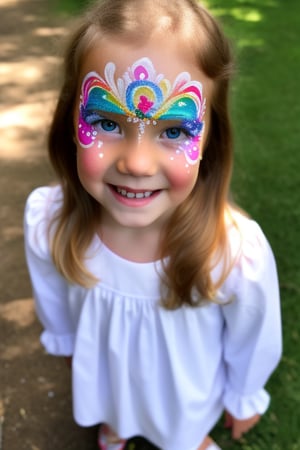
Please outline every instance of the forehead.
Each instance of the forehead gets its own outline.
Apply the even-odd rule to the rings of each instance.
[[[81,66],[79,86],[88,72],[96,71],[99,75],[104,76],[105,68],[110,61],[116,65],[115,72],[115,78],[122,78],[127,71],[138,60],[142,58],[147,58],[151,60],[157,74],[162,74],[172,84],[181,72],[189,72],[191,79],[201,83],[205,92],[207,98],[212,88],[212,81],[205,75],[197,64],[195,55],[191,47],[178,42],[178,39],[168,38],[168,39],[158,36],[152,38],[146,43],[142,45],[138,45],[132,42],[124,42],[112,38],[104,37],[96,41],[90,50],[84,55]]]

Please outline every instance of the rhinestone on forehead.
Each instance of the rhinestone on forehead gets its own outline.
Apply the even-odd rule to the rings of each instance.
[[[83,80],[80,106],[79,131],[79,139],[84,148],[93,145],[95,138],[93,125],[88,124],[85,120],[86,116],[94,111],[110,112],[127,116],[129,122],[138,122],[139,135],[143,134],[147,124],[156,124],[158,120],[181,120],[184,125],[193,137],[199,136],[203,127],[202,121],[205,110],[205,100],[202,94],[202,84],[197,81],[192,81],[189,72],[183,72],[178,75],[173,84],[161,74],[157,74],[150,58],[144,57],[137,61],[123,74],[122,78],[115,79],[116,66],[111,61],[105,66],[104,79],[97,72],[89,72]]]

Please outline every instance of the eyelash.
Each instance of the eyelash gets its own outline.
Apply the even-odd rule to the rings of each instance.
[[[99,130],[110,133],[114,132],[115,133],[120,133],[120,128],[118,124],[114,121],[110,119],[108,119],[102,116],[95,112],[89,112],[84,115],[84,119],[86,123],[92,126],[97,130]],[[105,125],[109,125],[113,127],[108,127],[111,129],[105,129]]]
[[[180,139],[183,137],[180,135],[184,134],[184,137],[187,138],[193,137],[189,130],[183,127],[179,127],[170,127],[165,130],[162,134],[163,135],[161,136],[166,135],[169,140],[173,140],[175,141]],[[178,135],[171,138],[169,134],[168,136],[168,132],[174,132],[174,130],[178,131]]]
[[[86,123],[92,126],[97,130],[109,133],[116,133],[121,134],[121,129],[117,122],[106,118],[96,112],[86,112],[86,110],[83,114],[83,118]],[[174,126],[166,129],[161,133],[161,137],[171,141],[175,142],[182,139],[182,132],[185,138],[190,138],[194,137],[192,132],[188,128],[180,126]],[[174,130],[178,131],[178,135],[171,137],[168,133],[176,131]],[[113,128],[105,129],[105,125],[112,125]]]

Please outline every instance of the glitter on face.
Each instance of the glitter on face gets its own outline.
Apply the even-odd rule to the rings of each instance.
[[[150,59],[145,57],[138,60],[123,74],[122,78],[115,79],[116,65],[110,61],[104,68],[104,78],[95,72],[89,72],[83,80],[80,101],[80,113],[78,123],[78,139],[82,148],[89,148],[96,142],[98,132],[96,128],[97,121],[101,120],[101,113],[105,112],[127,116],[127,122],[138,123],[138,134],[139,140],[144,135],[146,125],[156,125],[158,120],[180,120],[182,129],[187,135],[187,141],[179,147],[179,153],[183,152],[189,164],[196,164],[200,157],[199,145],[204,127],[203,117],[205,112],[205,99],[202,94],[202,84],[197,81],[192,81],[189,72],[183,72],[179,74],[172,85],[162,74],[157,74]]]

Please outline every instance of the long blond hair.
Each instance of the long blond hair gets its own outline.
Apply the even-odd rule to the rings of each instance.
[[[87,51],[99,37],[104,35],[129,39],[145,40],[160,27],[165,27],[166,40],[169,32],[175,33],[187,45],[194,49],[199,67],[213,82],[213,93],[210,109],[210,127],[196,185],[186,201],[178,207],[167,226],[161,248],[161,257],[164,262],[164,284],[168,289],[163,301],[165,308],[174,309],[184,304],[197,305],[201,300],[195,300],[193,293],[196,288],[201,298],[213,300],[217,289],[222,284],[230,269],[227,259],[228,247],[225,218],[228,201],[232,167],[232,135],[228,107],[229,82],[232,74],[232,57],[229,44],[217,22],[203,6],[192,0],[98,0],[84,16],[71,37],[65,55],[64,79],[49,135],[49,156],[63,189],[63,203],[55,224],[55,231],[52,243],[52,254],[54,262],[60,272],[71,282],[90,287],[97,281],[84,265],[84,256],[93,236],[100,217],[101,207],[83,188],[78,177],[76,163],[76,147],[74,143],[73,114],[75,106],[81,63]],[[223,270],[219,279],[213,283],[211,276],[213,265],[222,258]]]

